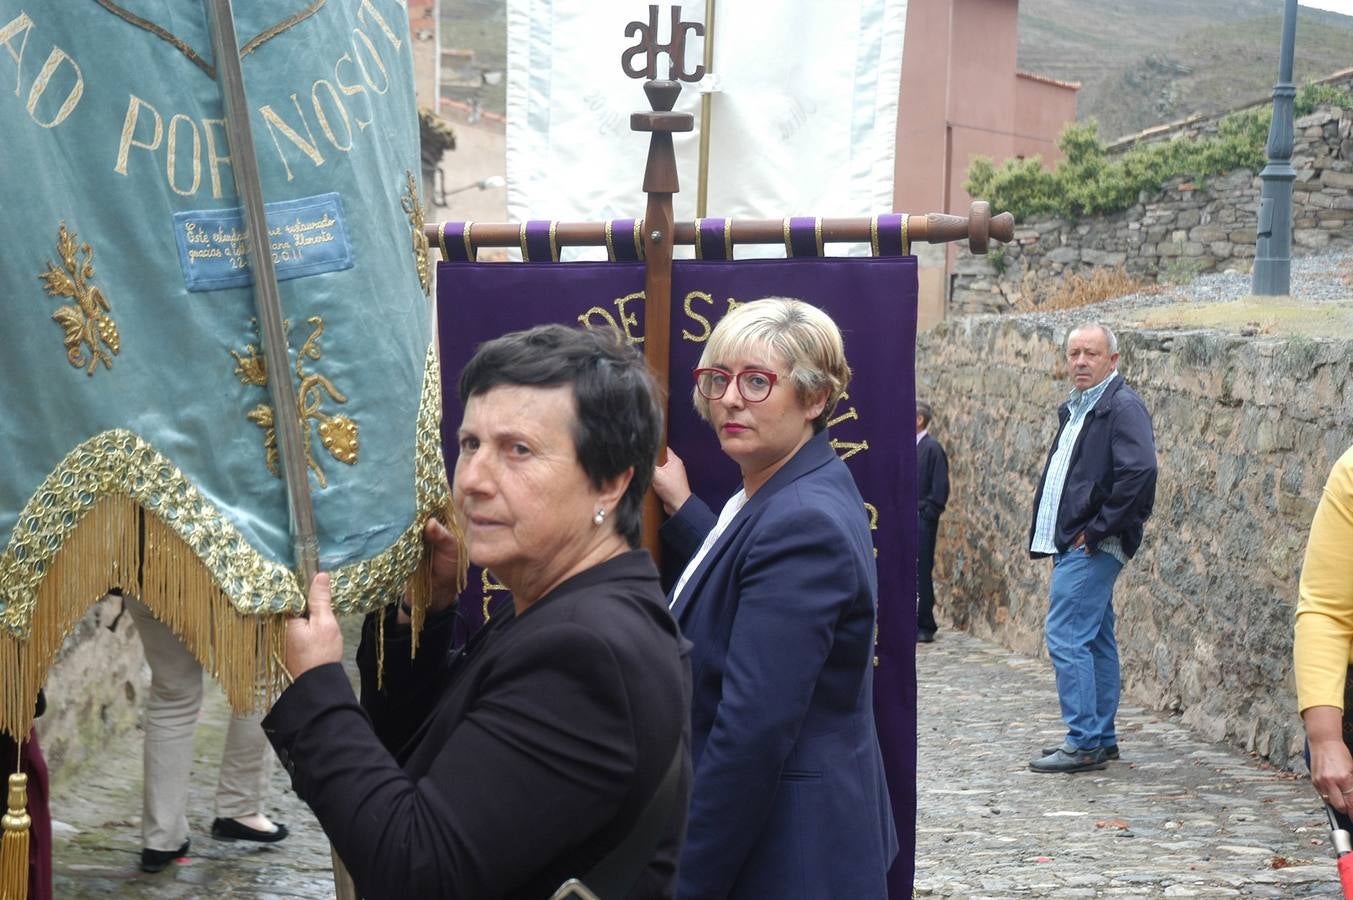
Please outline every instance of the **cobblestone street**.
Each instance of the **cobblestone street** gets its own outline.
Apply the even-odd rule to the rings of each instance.
[[[919,700],[917,890],[919,896],[977,898],[1201,897],[1341,897],[1323,813],[1308,781],[1268,769],[1228,746],[1203,742],[1175,722],[1124,704],[1117,722],[1122,758],[1104,770],[1068,775],[1035,774],[1026,767],[1040,747],[1056,745],[1064,736],[1051,667],[1045,659],[1029,659],[963,634],[943,629],[934,644],[918,646]]]
[[[1152,713],[1125,706],[1119,716],[1121,759],[1102,771],[1066,776],[1037,775],[1026,768],[1040,746],[1058,743],[1062,734],[1051,670],[1045,659],[1029,659],[961,633],[944,630],[934,644],[917,647],[920,693],[917,887],[919,896],[967,898],[1214,897],[1339,897],[1337,878],[1319,805],[1306,781],[1267,769],[1236,750],[1196,739],[1186,729]],[[138,872],[141,733],[132,732],[108,745],[103,763],[54,791],[56,896],[64,898],[332,897],[328,844],[310,813],[290,792],[284,773],[275,767],[269,814],[290,826],[294,835],[276,847],[217,842],[209,835],[216,770],[228,710],[214,687],[204,709],[190,811],[192,846],[189,858],[154,876]]]
[[[188,856],[156,874],[143,874],[139,868],[143,733],[136,728],[109,742],[99,761],[53,786],[51,805],[54,824],[54,895],[61,900],[86,900],[90,898],[227,898],[330,898],[334,896],[328,841],[308,808],[292,792],[284,769],[274,761],[266,813],[275,821],[287,824],[292,835],[277,845],[218,841],[211,836],[216,782],[229,711],[222,691],[207,677],[204,703],[195,736],[195,756],[188,813],[191,847]],[[360,618],[343,620],[349,676],[357,677],[351,659],[360,635]]]

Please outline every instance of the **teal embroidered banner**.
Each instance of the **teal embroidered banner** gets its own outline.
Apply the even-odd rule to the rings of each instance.
[[[298,394],[323,567],[335,572],[337,606],[351,612],[389,601],[421,558],[420,524],[447,497],[437,432],[440,411],[418,183],[419,147],[407,10],[399,0],[235,0],[236,28],[292,356],[290,372],[268,373],[261,352],[205,3],[194,0],[72,0],[58,4],[0,0],[0,312],[0,634],[26,638],[46,575],[76,562],[61,555],[96,509],[104,535],[88,546],[150,555],[150,532],[113,500],[143,509],[176,536],[240,613],[299,611],[305,602],[294,576],[284,485],[279,476],[268,378],[287,377]],[[124,567],[104,578],[103,588],[139,577]]]

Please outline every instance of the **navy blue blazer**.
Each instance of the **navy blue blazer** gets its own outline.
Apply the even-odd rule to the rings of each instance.
[[[747,501],[688,581],[673,611],[693,647],[692,759],[695,780],[676,894],[683,900],[742,898],[874,900],[887,897],[886,872],[898,849],[873,713],[872,686],[877,584],[873,548],[863,501],[846,466],[837,458],[824,431],[815,436]],[[674,555],[670,563],[685,568],[718,518],[694,496],[663,526],[662,535]]]
[[[1157,474],[1157,463],[1151,419],[1142,400],[1119,375],[1108,385],[1082,425],[1071,456],[1057,514],[1054,545],[1064,553],[1083,530],[1087,546],[1093,551],[1106,537],[1119,536],[1125,556],[1132,558],[1142,543],[1145,522],[1153,511]],[[1031,547],[1048,471],[1057,446],[1069,418],[1069,402],[1058,407],[1059,425],[1057,438],[1052,442],[1034,501],[1029,537]],[[1049,555],[1030,551],[1033,558]]]

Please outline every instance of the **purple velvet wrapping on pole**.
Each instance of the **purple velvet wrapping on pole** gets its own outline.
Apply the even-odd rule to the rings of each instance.
[[[902,214],[888,214],[876,216],[873,224],[871,238],[871,248],[874,256],[895,256],[907,253],[905,232],[903,228],[906,216]]]
[[[642,220],[630,219],[608,220],[606,224],[606,234],[608,257],[611,261],[629,262],[643,259],[643,241],[641,232]]]
[[[551,221],[533,220],[522,224],[520,241],[523,260],[530,262],[548,262],[559,261],[559,252],[555,234],[555,223]]]
[[[823,257],[823,250],[821,234],[821,219],[813,217],[794,217],[788,220],[786,230],[786,257]]]
[[[700,218],[696,220],[695,253],[697,259],[712,260],[728,260],[733,258],[731,234],[731,220],[726,218]]]
[[[470,227],[472,223],[465,221],[447,221],[440,227],[438,234],[438,244],[443,260],[459,262],[472,261],[476,258],[476,254],[472,247],[470,239]]]
[[[669,443],[684,458],[694,491],[716,510],[740,484],[739,468],[721,452],[715,435],[693,410],[691,375],[709,334],[731,304],[769,296],[795,296],[826,310],[840,327],[854,376],[848,392],[835,409],[828,431],[835,448],[852,473],[867,507],[876,546],[879,583],[879,626],[873,702],[901,851],[888,879],[892,898],[911,897],[915,838],[916,693],[915,672],[917,502],[914,428],[914,359],[918,275],[914,256],[868,258],[686,260],[673,263],[669,420]],[[455,467],[455,432],[463,412],[454,387],[460,370],[479,343],[512,331],[551,321],[611,328],[631,341],[642,340],[644,269],[642,264],[573,262],[535,264],[441,263],[438,270],[440,348],[444,381],[444,430],[448,468]],[[501,591],[486,574],[474,570],[462,606],[466,615],[486,608]],[[901,249],[899,228],[879,228],[890,235],[889,249]],[[814,240],[814,219],[793,230]]]

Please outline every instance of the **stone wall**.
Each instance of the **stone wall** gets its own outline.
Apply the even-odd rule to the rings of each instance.
[[[1052,289],[1072,273],[1085,275],[1097,267],[1120,267],[1146,281],[1186,281],[1207,271],[1249,268],[1255,249],[1260,182],[1255,171],[1239,169],[1228,174],[1204,179],[1173,178],[1154,194],[1143,193],[1136,205],[1122,212],[1073,220],[1049,219],[1019,223],[1013,242],[982,257],[959,249],[948,309],[950,315],[1036,308]],[[1298,173],[1293,190],[1293,254],[1300,255],[1336,246],[1353,246],[1353,110],[1323,107],[1297,120],[1293,164]],[[1216,118],[1188,124],[1185,138],[1216,133]]]
[[[1291,633],[1298,577],[1311,518],[1329,467],[1353,440],[1353,342],[1237,337],[1208,332],[1120,331],[1121,373],[1142,395],[1154,418],[1160,469],[1156,505],[1142,550],[1120,577],[1115,599],[1126,701],[1176,713],[1209,739],[1226,740],[1287,766],[1300,754],[1300,736],[1291,666]],[[933,430],[949,452],[953,493],[940,527],[936,569],[940,619],[1029,654],[1044,654],[1042,637],[1050,564],[1029,559],[1026,550],[1034,490],[1056,428],[1055,409],[1069,390],[1061,347],[1066,333],[1019,315],[950,318],[918,340],[918,398],[931,399],[937,412]]]
[[[46,714],[36,721],[40,742],[54,779],[68,778],[89,762],[98,764],[99,749],[114,736],[138,724],[146,680],[143,650],[130,616],[122,613],[122,599],[110,596],[95,604],[67,638],[53,663],[45,688],[48,705]]]

